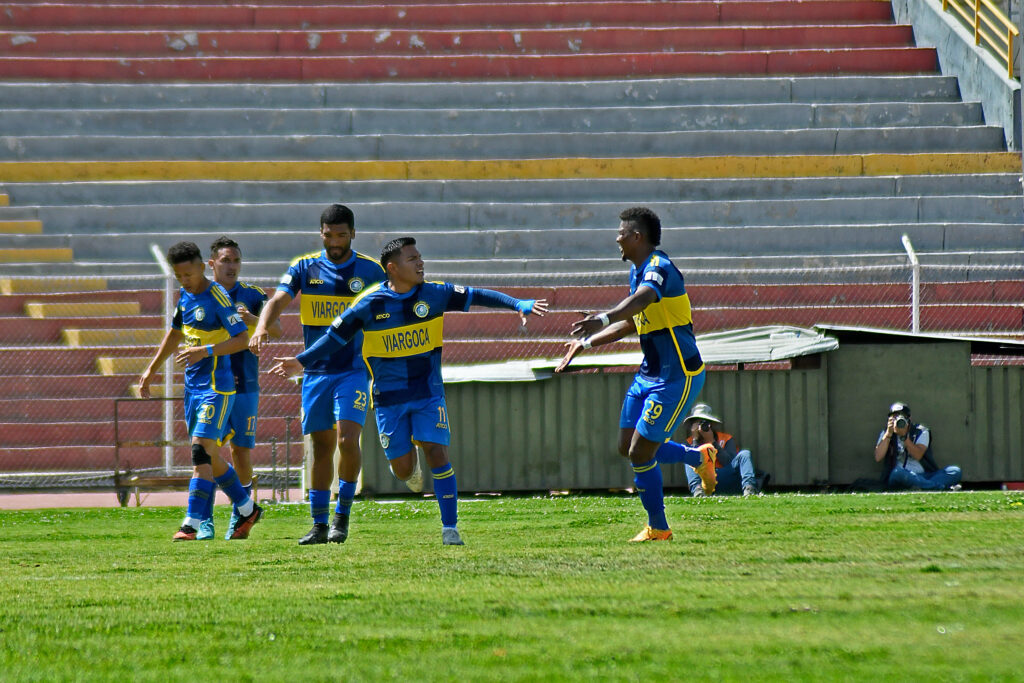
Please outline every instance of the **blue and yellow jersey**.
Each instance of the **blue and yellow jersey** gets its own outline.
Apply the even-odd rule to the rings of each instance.
[[[376,260],[356,252],[343,264],[335,264],[328,259],[325,250],[296,257],[280,282],[280,287],[294,298],[301,292],[300,307],[300,319],[303,326],[304,342],[307,349],[323,335],[334,319],[343,313],[363,291],[385,279],[384,271]],[[357,338],[341,352],[310,364],[305,372],[317,374],[336,374],[366,368],[361,354],[361,339]]]
[[[690,302],[685,289],[683,276],[663,251],[655,250],[639,270],[634,264],[630,273],[630,290],[633,294],[641,287],[650,287],[657,295],[658,299],[634,317],[644,357],[640,370],[641,376],[654,380],[670,380],[699,373],[704,365],[696,345],[692,323]]]
[[[231,368],[235,378],[235,388],[237,393],[251,393],[259,391],[258,369],[258,358],[247,349],[235,353],[230,356]],[[268,298],[264,290],[257,286],[241,282],[237,282],[233,289],[226,291],[236,306],[241,304],[252,314],[258,318],[263,307]],[[248,327],[248,331],[251,338],[256,324]]]
[[[221,285],[211,281],[209,286],[202,294],[194,295],[181,288],[179,294],[179,300],[172,322],[172,327],[185,335],[187,346],[204,346],[219,343],[246,331],[246,327],[239,316],[231,299]],[[185,368],[185,388],[189,391],[211,390],[223,394],[235,394],[235,380],[232,371],[230,358],[212,356]]]

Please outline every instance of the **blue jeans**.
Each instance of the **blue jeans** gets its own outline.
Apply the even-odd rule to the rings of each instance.
[[[928,473],[917,474],[896,466],[890,473],[887,486],[891,489],[947,490],[961,481],[961,469],[954,465]]]
[[[716,493],[732,493],[737,494],[741,493],[744,487],[749,486],[756,488],[756,477],[751,452],[745,449],[739,451],[730,463],[726,463],[723,467],[716,469],[717,480]],[[692,467],[686,466],[686,473],[688,484],[693,494],[701,487],[700,477]]]

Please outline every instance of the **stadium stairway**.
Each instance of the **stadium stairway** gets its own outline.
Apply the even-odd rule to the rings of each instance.
[[[163,329],[161,298],[148,245],[191,239],[203,246],[223,232],[242,242],[246,276],[271,287],[291,256],[317,248],[316,217],[331,200],[351,204],[358,218],[357,248],[372,254],[397,234],[416,234],[432,276],[501,287],[522,295],[546,294],[555,313],[525,330],[508,314],[451,315],[446,322],[445,360],[450,363],[560,355],[565,331],[578,312],[605,306],[621,295],[622,266],[612,242],[617,213],[626,205],[652,205],[665,219],[664,246],[685,271],[700,331],[777,322],[909,327],[908,284],[865,284],[865,268],[905,263],[899,236],[908,233],[923,259],[969,285],[925,282],[922,329],[1020,333],[1023,295],[1018,285],[991,279],[991,268],[1018,265],[1022,245],[1020,155],[1006,152],[1001,129],[985,125],[979,104],[961,101],[956,80],[938,74],[934,50],[915,48],[910,27],[893,25],[888,3],[871,0],[505,3],[352,4],[251,0],[245,3],[7,3],[0,19],[0,293],[0,388],[0,470],[110,467],[112,398],[126,397]],[[294,388],[268,378],[261,435],[283,437],[285,417],[298,413]],[[159,408],[134,404],[124,439],[160,439]],[[136,467],[159,464],[159,448],[139,448],[131,456]],[[289,313],[282,350],[297,351],[297,319]],[[259,445],[257,462],[269,462],[266,443]],[[827,268],[833,285],[815,282]]]

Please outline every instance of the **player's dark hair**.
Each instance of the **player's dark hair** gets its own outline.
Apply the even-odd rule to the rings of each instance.
[[[350,208],[341,204],[332,204],[323,211],[320,218],[320,225],[338,225],[347,224],[351,229],[355,229],[355,223],[354,214]]]
[[[382,267],[386,269],[389,262],[396,259],[401,249],[407,246],[416,244],[416,240],[411,237],[401,237],[389,241],[382,249],[380,261]]]
[[[659,246],[661,239],[661,222],[658,216],[650,209],[646,207],[634,207],[622,211],[619,216],[620,221],[632,223],[638,231],[642,232],[652,246]]]
[[[220,249],[227,248],[231,248],[241,251],[237,242],[226,236],[220,236],[210,244],[210,253],[211,257],[214,257]]]
[[[201,253],[198,246],[192,242],[180,242],[168,248],[167,259],[171,265],[195,261],[197,260],[202,261]]]

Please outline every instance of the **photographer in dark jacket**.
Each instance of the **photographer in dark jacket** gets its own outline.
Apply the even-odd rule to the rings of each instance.
[[[881,432],[875,447],[875,459],[877,463],[884,459],[886,471],[884,479],[889,489],[949,490],[958,485],[961,479],[961,469],[955,465],[940,469],[933,458],[929,429],[923,425],[913,422],[909,405],[897,401],[890,406],[886,429]]]

